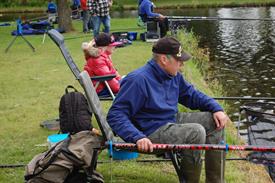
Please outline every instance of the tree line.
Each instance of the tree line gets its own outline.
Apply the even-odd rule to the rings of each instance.
[[[46,6],[48,1],[46,0],[41,0],[43,1],[39,0],[0,0],[0,7],[9,7],[24,6],[28,6],[32,7],[39,6]]]

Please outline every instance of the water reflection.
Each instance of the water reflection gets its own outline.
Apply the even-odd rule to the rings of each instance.
[[[221,82],[228,96],[263,96],[267,97],[271,96],[275,96],[274,83],[274,79],[275,59],[274,46],[274,22],[268,21],[229,21],[203,22],[208,25],[208,30],[204,32],[199,30],[200,22],[192,22],[193,31],[201,36],[201,46],[210,48],[210,60],[211,60],[208,74],[208,78],[211,80],[216,78]],[[275,12],[275,8],[222,8],[216,10],[215,16],[221,17],[244,18],[274,18]]]
[[[111,17],[127,18],[137,17],[138,11],[136,10],[131,10],[127,11],[115,11],[111,12]]]

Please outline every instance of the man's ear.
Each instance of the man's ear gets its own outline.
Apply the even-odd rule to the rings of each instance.
[[[167,62],[170,60],[168,60],[166,55],[165,54],[161,54],[160,57],[160,61],[162,65],[167,65]]]

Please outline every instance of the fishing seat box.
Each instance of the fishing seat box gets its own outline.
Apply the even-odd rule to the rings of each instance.
[[[149,21],[147,22],[146,23],[146,32],[140,35],[141,40],[148,42],[154,42],[158,41],[158,40],[160,37],[160,32],[159,23],[155,21]]]
[[[113,32],[112,34],[115,40],[115,41],[119,41],[124,40],[128,38],[127,35],[128,37],[128,32]]]

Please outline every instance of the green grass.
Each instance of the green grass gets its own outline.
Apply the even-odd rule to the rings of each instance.
[[[21,163],[25,164],[31,160],[33,156],[46,150],[46,147],[39,146],[46,143],[46,137],[56,132],[46,130],[39,127],[39,123],[44,120],[56,118],[58,115],[58,109],[60,97],[64,94],[64,90],[67,85],[72,84],[82,92],[81,88],[69,69],[56,45],[47,37],[45,43],[42,44],[43,35],[35,36],[25,36],[37,50],[33,53],[26,43],[19,37],[10,49],[8,53],[3,53],[8,44],[13,38],[9,32],[16,27],[14,25],[10,27],[0,27],[1,42],[0,47],[0,86],[1,90],[0,95],[0,164],[16,164]],[[127,161],[123,162],[118,162],[99,164],[98,169],[105,177],[106,182],[110,182],[112,173],[113,182],[151,182],[156,183],[177,182],[177,178],[173,169],[170,163],[155,163],[151,164],[141,163],[137,163],[133,161]],[[133,45],[123,48],[117,49],[112,58],[115,65],[119,72],[123,75],[143,65],[151,56],[151,43],[146,43],[139,41],[134,41]],[[194,56],[192,61],[187,63],[184,70],[187,78],[199,88],[210,95],[215,94],[220,95],[220,88],[216,85],[214,85],[215,90],[210,90],[204,82],[195,62],[196,60],[207,61],[208,57],[202,53],[204,52],[197,48],[197,42],[192,34],[183,33],[181,37],[187,50]],[[227,162],[226,179],[228,183],[238,182],[239,183],[267,183],[268,179],[265,171],[259,166],[255,166],[245,162]],[[81,31],[82,26],[80,21],[74,22],[75,32],[64,34],[65,38],[70,38],[79,37],[76,39],[70,39],[66,40],[66,44],[79,68],[82,68],[84,64],[84,58],[80,47],[82,42],[90,40],[92,36],[82,34]],[[15,169],[0,169],[0,183],[14,183],[23,182],[24,168],[17,168]],[[128,29],[136,27],[136,19],[112,19],[112,30]],[[229,143],[238,143],[235,137],[236,132],[230,124],[227,133]],[[110,102],[102,102],[105,113],[110,106]],[[99,159],[107,160],[107,157],[105,150]],[[228,153],[229,157],[239,155],[236,153]],[[148,156],[143,155],[139,158],[148,158]]]

